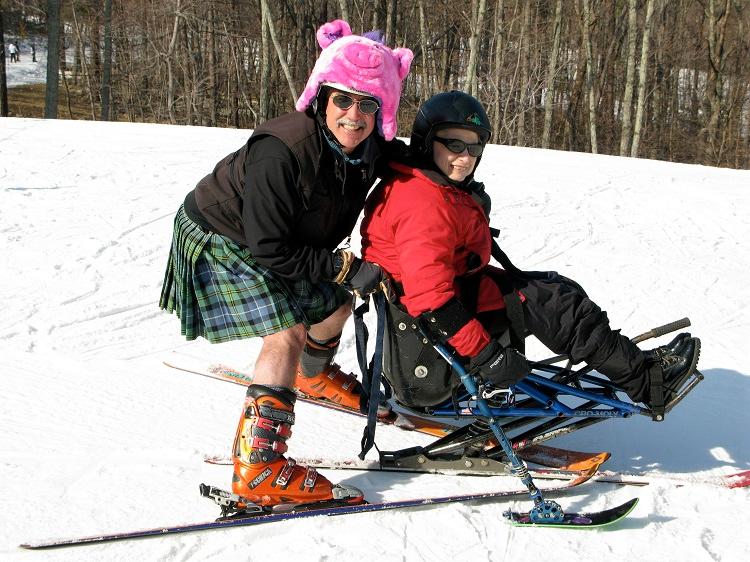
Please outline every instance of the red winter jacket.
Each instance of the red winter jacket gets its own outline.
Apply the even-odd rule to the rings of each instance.
[[[491,238],[488,221],[480,205],[467,193],[449,184],[437,173],[394,163],[390,165],[399,175],[371,194],[365,208],[365,216],[361,225],[363,259],[379,264],[388,274],[402,285],[404,294],[400,301],[410,315],[417,316],[427,311],[437,309],[454,296],[460,296],[458,278],[478,271],[488,264],[491,252]],[[463,356],[474,357],[491,339],[477,319],[472,319],[447,341]],[[501,309],[505,306],[500,290],[490,278],[483,276],[479,285],[477,310],[469,313]],[[475,268],[470,272],[468,264],[471,253],[479,257],[474,259]]]

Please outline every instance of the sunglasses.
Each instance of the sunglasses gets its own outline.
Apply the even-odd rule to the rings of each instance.
[[[379,103],[373,99],[367,98],[361,100],[357,100],[345,94],[336,94],[331,98],[335,106],[343,110],[347,110],[355,104],[357,105],[359,110],[362,114],[371,115],[376,113],[380,107]]]
[[[466,149],[471,157],[478,157],[482,155],[484,147],[482,143],[471,144],[461,140],[448,138],[434,137],[433,140],[442,144],[451,152],[457,154],[462,154]]]

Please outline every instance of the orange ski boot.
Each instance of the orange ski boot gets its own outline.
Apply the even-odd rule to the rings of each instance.
[[[248,387],[246,399],[234,443],[232,492],[260,506],[317,504],[324,505],[356,504],[364,502],[363,493],[354,487],[333,484],[311,467],[299,466],[293,459],[284,457],[294,421],[294,409],[295,396],[291,390],[276,390],[263,385],[254,384]]]
[[[295,389],[307,396],[313,398],[323,398],[329,401],[357,411],[360,411],[360,400],[362,392],[361,384],[353,374],[344,373],[336,363],[329,364],[320,372],[313,376],[306,376],[298,368],[295,383]]]
[[[333,403],[358,411],[360,410],[360,400],[362,393],[362,386],[353,374],[344,373],[338,365],[332,362],[339,344],[340,335],[325,341],[318,341],[312,338],[308,334],[306,344],[301,357],[294,386],[297,391],[311,398],[323,398]]]

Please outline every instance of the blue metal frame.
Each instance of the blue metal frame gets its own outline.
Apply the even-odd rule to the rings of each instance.
[[[525,416],[544,417],[571,417],[580,418],[593,417],[626,418],[636,414],[648,413],[645,409],[632,403],[605,396],[604,391],[608,390],[613,391],[618,389],[608,381],[588,375],[582,375],[576,379],[597,387],[592,389],[583,389],[553,381],[537,374],[532,373],[511,388],[516,395],[525,395],[539,404],[534,407],[521,407],[511,404],[499,407],[489,406],[486,414],[471,398],[477,394],[467,388],[468,392],[458,397],[459,404],[466,403],[457,413],[452,401],[430,410],[431,415],[447,417],[473,417],[480,416],[503,417],[521,417]],[[573,397],[600,404],[601,408],[583,408],[569,407],[559,399],[566,396]],[[451,357],[449,361],[456,372],[458,363]],[[545,369],[551,372],[561,372],[561,369]]]
[[[483,396],[480,379],[468,373],[459,359],[445,345],[432,341],[433,347],[449,364],[460,379],[466,391],[463,398],[467,405],[458,411],[452,401],[430,412],[433,416],[483,417],[510,463],[513,472],[525,485],[535,506],[529,511],[530,520],[535,523],[556,523],[563,519],[564,513],[559,504],[552,500],[545,499],[542,493],[536,486],[526,466],[516,453],[499,422],[500,418],[515,417],[578,417],[583,418],[626,417],[646,411],[631,403],[622,401],[605,395],[613,396],[617,388],[609,382],[587,375],[585,370],[576,378],[598,388],[591,390],[563,384],[532,373],[511,388],[515,394],[525,395],[543,407],[515,406],[513,402],[491,407]],[[559,400],[559,396],[570,396],[583,400],[585,405],[598,404],[603,408],[571,408]],[[542,370],[559,373],[565,370],[545,366]],[[424,329],[419,328],[424,338],[430,338]]]

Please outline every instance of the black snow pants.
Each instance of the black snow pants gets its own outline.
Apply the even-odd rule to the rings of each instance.
[[[554,353],[568,355],[575,364],[584,361],[622,388],[635,401],[643,401],[648,395],[648,368],[643,351],[618,331],[611,328],[606,312],[593,302],[576,282],[554,272],[523,272],[523,276],[512,274],[488,265],[479,275],[489,275],[502,289],[508,287],[523,294],[522,308],[526,334],[532,334]],[[477,316],[493,336],[497,336],[497,327],[508,323],[504,309],[493,313],[483,313]]]

